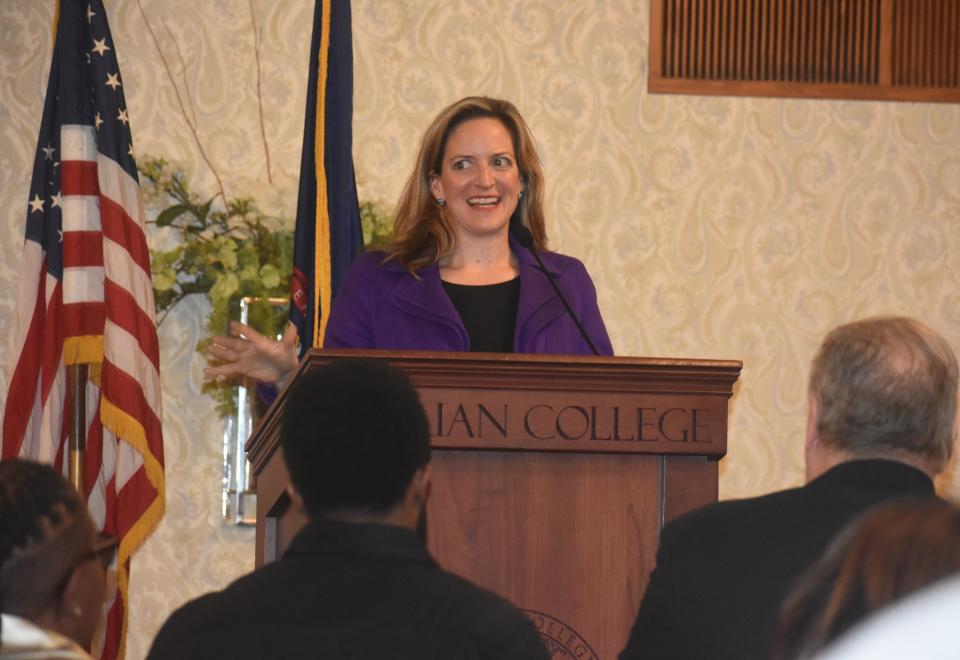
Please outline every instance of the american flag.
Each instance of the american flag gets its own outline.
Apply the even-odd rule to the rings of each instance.
[[[100,651],[101,658],[123,657],[127,623],[130,558],[161,519],[164,507],[164,481],[158,341],[143,209],[122,82],[102,0],[61,0],[54,50],[26,212],[26,229],[15,319],[10,334],[9,386],[3,418],[2,458],[23,457],[50,463],[66,472],[68,460],[65,406],[67,365],[90,364],[86,390],[88,430],[86,496],[90,512],[101,529],[120,538],[115,583]]]

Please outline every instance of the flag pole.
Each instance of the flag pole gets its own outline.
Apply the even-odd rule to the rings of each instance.
[[[68,397],[67,405],[68,423],[69,458],[69,479],[71,483],[82,496],[86,494],[86,433],[87,429],[86,410],[86,387],[88,376],[88,365],[84,363],[66,366]]]

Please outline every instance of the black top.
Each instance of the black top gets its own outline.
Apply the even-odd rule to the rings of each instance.
[[[176,610],[159,632],[148,656],[149,660],[206,660],[213,658],[260,660],[267,658],[305,658],[321,660],[549,660],[549,656],[531,622],[504,599],[439,568],[413,530],[383,525],[315,520],[301,530],[282,557],[241,578],[221,592],[207,594]]]
[[[502,283],[486,285],[464,285],[442,281],[444,289],[451,300],[469,335],[471,352],[493,352],[510,353],[514,352],[514,338],[520,290],[520,276]]]

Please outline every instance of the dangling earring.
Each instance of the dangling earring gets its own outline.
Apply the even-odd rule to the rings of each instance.
[[[445,207],[445,198],[441,196],[436,199],[437,204],[441,207]]]
[[[522,190],[519,192],[518,201],[522,202],[524,198],[525,194],[525,190]]]

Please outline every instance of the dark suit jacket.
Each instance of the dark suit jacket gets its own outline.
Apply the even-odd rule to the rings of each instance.
[[[522,613],[505,600],[439,568],[414,532],[394,526],[329,522],[312,522],[300,532],[281,559],[237,580],[225,590],[200,597],[177,610],[161,628],[148,657],[154,660],[299,658],[360,659],[548,659],[548,655],[532,625]]]
[[[772,652],[773,637],[783,601],[804,571],[819,558],[832,538],[849,521],[875,505],[903,496],[934,497],[933,483],[926,474],[905,464],[882,460],[859,460],[838,465],[805,486],[756,498],[717,503],[686,514],[663,528],[655,567],[621,660],[679,658],[691,660],[768,660]]]

